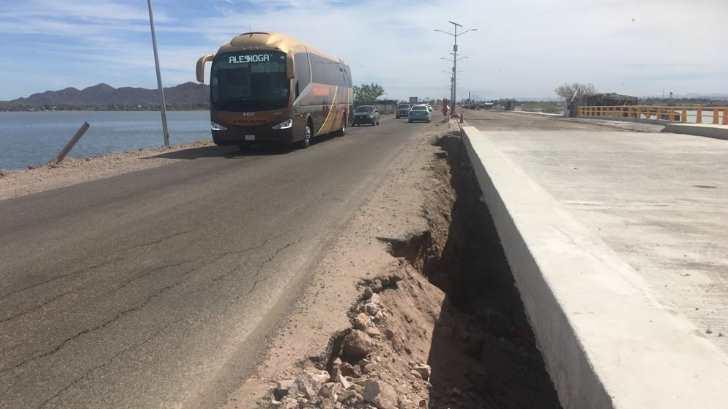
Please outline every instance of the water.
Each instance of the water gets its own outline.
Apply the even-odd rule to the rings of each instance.
[[[44,164],[53,158],[85,120],[92,126],[75,147],[69,156],[74,157],[86,157],[147,147],[157,147],[163,144],[160,116],[159,112],[147,111],[134,112],[114,111],[64,111],[60,112],[0,112],[0,169],[19,169],[31,165]],[[167,113],[171,144],[186,143],[210,138],[209,111],[175,111]]]

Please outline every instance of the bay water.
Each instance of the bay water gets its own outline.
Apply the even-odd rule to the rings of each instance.
[[[153,111],[42,111],[40,112],[0,112],[0,170],[11,170],[24,168],[29,165],[39,165],[47,163],[59,152],[84,121],[90,123],[90,128],[68,156],[78,158],[150,147],[158,147],[163,145],[163,138],[160,113]],[[167,113],[171,144],[178,144],[210,139],[209,111],[172,111]]]

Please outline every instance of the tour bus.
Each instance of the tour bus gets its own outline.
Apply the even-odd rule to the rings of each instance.
[[[196,72],[197,82],[204,82],[206,63],[211,61],[210,78],[210,112],[212,138],[217,145],[238,145],[242,147],[254,142],[270,142],[284,144],[297,144],[302,147],[307,147],[315,136],[331,133],[344,134],[351,111],[353,95],[350,69],[342,60],[327,55],[284,34],[260,32],[249,32],[236,36],[214,54],[205,55],[197,61]]]

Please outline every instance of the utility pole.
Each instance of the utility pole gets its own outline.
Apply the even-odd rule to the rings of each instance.
[[[152,41],[155,62],[156,74],[158,88],[161,98],[161,116],[163,132],[163,140],[165,148],[170,146],[170,139],[168,130],[166,114],[166,104],[164,91],[162,83],[161,74],[158,55],[156,38],[154,26],[153,14],[151,0],[147,0]]]
[[[457,55],[459,50],[458,49],[458,37],[463,35],[469,32],[477,31],[477,28],[473,28],[460,32],[457,31],[464,26],[456,22],[450,21],[448,22],[454,26],[454,32],[449,32],[437,29],[434,30],[434,31],[446,34],[452,36],[454,39],[454,44],[452,50],[453,62],[453,66],[451,100],[451,104],[452,106],[450,112],[454,112],[457,100],[457,63],[458,59]]]

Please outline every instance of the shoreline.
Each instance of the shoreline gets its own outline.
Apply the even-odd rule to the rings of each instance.
[[[169,153],[191,149],[196,149],[215,146],[210,139],[202,139],[194,142],[174,145],[169,147],[143,148],[139,149],[80,158],[67,157],[60,165],[50,166],[46,164],[32,165],[25,169],[5,170],[0,169],[0,200],[6,200],[90,181],[111,177],[130,172],[164,166],[184,159],[163,156]]]
[[[113,109],[108,107],[104,107],[99,109],[93,109],[93,107],[80,107],[77,109],[5,109],[0,109],[0,113],[10,113],[29,112],[27,113],[46,112],[160,112],[159,108],[151,109]],[[179,109],[167,107],[166,112],[186,112],[209,111],[209,107],[189,108],[179,108]]]

